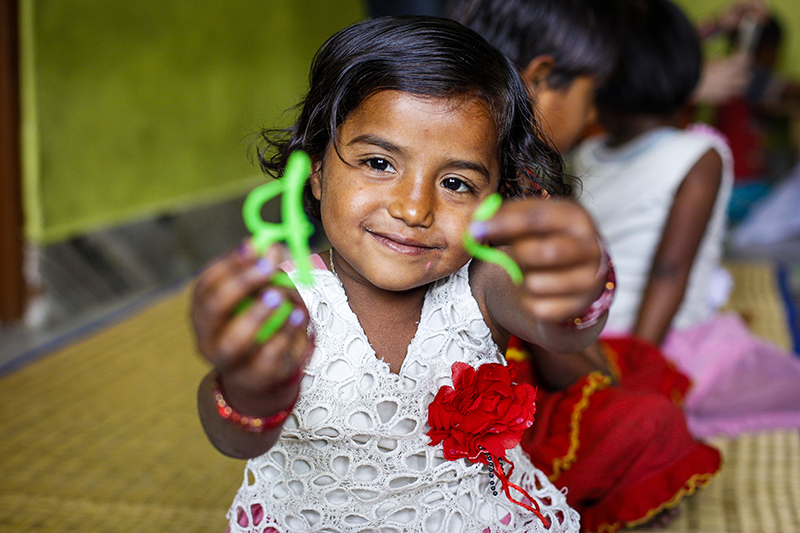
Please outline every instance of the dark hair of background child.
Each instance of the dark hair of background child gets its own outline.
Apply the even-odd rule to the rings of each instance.
[[[687,104],[699,80],[702,64],[702,52],[696,28],[676,5],[666,0],[637,0],[631,3],[630,22],[627,32],[628,37],[622,51],[617,69],[611,78],[597,93],[598,108],[601,113],[605,110],[621,113],[667,116],[674,114]]]
[[[612,74],[618,50],[624,11],[620,0],[448,0],[444,13],[478,32],[514,62],[523,71],[533,59],[547,54],[553,58],[555,65],[546,82],[554,89],[567,88],[577,77],[587,75],[596,76],[600,85]]]

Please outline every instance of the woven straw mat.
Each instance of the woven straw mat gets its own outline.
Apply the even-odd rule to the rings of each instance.
[[[225,526],[225,512],[242,478],[243,462],[224,457],[207,442],[196,416],[195,388],[208,367],[196,356],[187,320],[188,289],[163,299],[142,312],[56,352],[0,380],[0,436],[0,533],[189,532],[223,533]],[[663,531],[675,533],[800,533],[800,443],[797,431],[782,431],[715,440],[726,460],[722,472],[708,486],[679,504],[680,515]],[[729,266],[737,285],[729,307],[740,311],[757,333],[787,347],[788,336],[771,266],[738,262]]]

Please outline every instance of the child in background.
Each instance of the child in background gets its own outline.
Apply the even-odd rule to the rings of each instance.
[[[800,360],[751,335],[738,315],[717,313],[724,300],[717,291],[728,202],[733,181],[731,155],[723,139],[709,128],[679,130],[680,111],[687,105],[699,75],[701,60],[697,35],[682,12],[667,0],[636,0],[629,32],[630,37],[616,74],[597,94],[599,120],[609,133],[585,141],[574,152],[571,164],[584,183],[582,202],[593,213],[614,257],[619,287],[603,335],[628,334],[662,347],[664,354],[691,378],[692,384],[683,406],[693,435],[700,437],[777,428],[800,428]],[[631,362],[630,373],[635,374],[638,367]]]
[[[576,143],[585,127],[593,122],[595,115],[594,92],[612,73],[618,51],[621,7],[620,0],[450,0],[446,5],[446,14],[478,32],[516,64],[534,101],[537,117],[551,145],[565,155]]]
[[[446,18],[401,17],[367,20],[341,31],[320,48],[312,66],[309,89],[296,122],[287,132],[265,132],[262,165],[273,177],[282,174],[290,151],[302,149],[311,156],[312,172],[305,196],[307,212],[320,219],[333,248],[315,257],[314,284],[289,291],[270,281],[283,257],[277,245],[258,258],[249,245],[213,264],[198,280],[192,309],[199,350],[216,367],[200,384],[198,399],[201,421],[211,442],[226,455],[249,459],[243,484],[229,512],[230,531],[446,531],[451,532],[578,531],[578,518],[563,496],[512,442],[504,461],[503,488],[485,467],[486,447],[456,458],[458,435],[445,438],[446,448],[426,435],[430,404],[472,372],[464,368],[490,369],[503,390],[503,354],[512,334],[555,352],[579,351],[596,338],[605,314],[590,304],[604,292],[605,278],[597,273],[603,255],[592,221],[584,209],[570,199],[535,199],[570,195],[571,183],[563,174],[560,157],[542,141],[525,88],[512,64],[475,33]],[[468,227],[474,236],[502,246],[523,270],[524,283],[517,287],[499,266],[470,259],[461,242]],[[484,415],[461,408],[495,438],[487,447],[508,441],[503,422],[524,429],[531,419],[511,414],[510,422],[494,419],[504,411],[493,402]],[[253,340],[262,323],[287,299],[295,308],[284,327],[262,345]],[[508,200],[491,220],[469,226],[473,210],[494,191]],[[530,413],[532,398],[505,394],[500,403],[509,412]],[[240,315],[234,312],[247,296],[257,302]],[[576,329],[574,317],[583,317],[590,327]],[[476,436],[468,433],[459,436],[472,443]]]
[[[678,405],[690,382],[673,368],[655,347],[635,339],[610,339],[577,354],[555,353],[513,338],[506,357],[529,374],[532,382],[538,385],[536,421],[523,438],[523,448],[556,485],[567,489],[567,501],[581,513],[582,531],[610,531],[647,522],[665,523],[675,515],[671,508],[687,493],[704,484],[719,468],[720,458],[716,450],[696,441],[687,430],[685,416]],[[594,112],[594,87],[607,81],[615,67],[626,20],[626,5],[614,1],[564,0],[462,0],[449,3],[450,15],[478,31],[515,61],[524,76],[542,122],[550,126],[550,141],[554,147],[565,152],[577,142]],[[620,375],[627,360],[623,354],[634,354],[638,365],[649,370],[636,376]]]

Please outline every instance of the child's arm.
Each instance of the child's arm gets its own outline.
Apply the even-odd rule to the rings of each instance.
[[[561,354],[579,352],[596,339],[605,321],[605,317],[590,327],[578,329],[568,324],[571,319],[581,316],[590,304],[602,294],[606,280],[601,262],[604,258],[597,232],[589,214],[575,201],[526,199],[519,201],[506,202],[492,219],[478,226],[475,236],[504,249],[522,268],[524,280],[520,286],[514,285],[506,272],[496,265],[475,261],[470,275],[473,291],[499,346],[505,347],[511,334],[547,350]]]
[[[722,160],[718,152],[712,149],[705,153],[688,173],[678,190],[663,230],[661,239],[652,263],[650,274],[634,328],[632,333],[655,344],[661,344],[683,299],[694,259],[711,216],[722,178]]]
[[[198,406],[201,422],[211,442],[224,454],[239,458],[251,458],[266,452],[279,437],[282,424],[261,433],[250,432],[219,414],[213,391],[216,380],[227,404],[240,413],[253,417],[269,417],[290,408],[299,390],[299,376],[306,358],[314,344],[307,334],[307,311],[296,291],[274,286],[270,282],[278,264],[289,257],[280,246],[272,246],[263,258],[258,258],[250,246],[246,245],[241,249],[219,260],[208,268],[197,281],[192,304],[192,319],[199,351],[216,368],[202,380],[198,392]],[[260,328],[276,311],[282,301],[288,301],[295,307],[288,319],[272,337],[260,344],[254,339]],[[256,300],[244,311],[236,311],[248,296]]]
[[[598,371],[611,378],[614,384],[614,374],[598,342],[594,342],[581,352],[564,354],[551,352],[529,343],[522,343],[529,359],[539,385],[549,391],[559,391],[564,390],[586,375]]]

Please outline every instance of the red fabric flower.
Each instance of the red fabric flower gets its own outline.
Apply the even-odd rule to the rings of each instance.
[[[506,460],[505,451],[516,447],[520,443],[523,432],[532,425],[534,418],[536,389],[528,383],[514,383],[516,372],[511,368],[498,363],[489,363],[479,366],[477,370],[465,363],[457,362],[452,365],[453,387],[442,386],[429,407],[428,423],[431,429],[426,433],[431,439],[430,445],[443,444],[444,457],[449,460],[465,458],[488,465],[501,483],[503,492],[509,500],[534,513],[546,527],[550,528],[550,520],[543,516],[537,502],[521,487],[509,482],[515,465],[508,461],[509,471],[505,471],[501,461]],[[515,500],[511,495],[511,489],[524,496],[523,500]]]
[[[452,365],[453,387],[442,386],[429,407],[428,423],[431,429],[426,433],[431,439],[430,446],[443,442],[444,457],[449,460],[465,458],[486,463],[483,450],[494,456],[505,460],[505,451],[513,448],[520,443],[523,432],[532,425],[534,417],[536,388],[527,383],[514,383],[515,371],[499,363],[485,363],[476,369],[465,363],[457,362]]]

